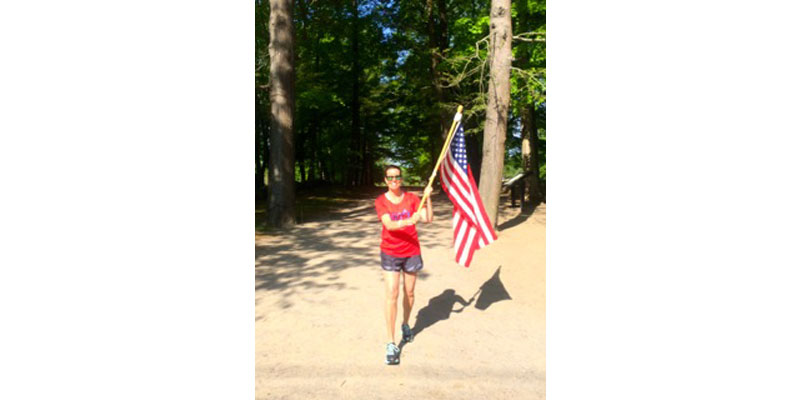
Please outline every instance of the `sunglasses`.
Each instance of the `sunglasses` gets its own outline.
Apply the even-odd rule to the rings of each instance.
[[[402,180],[403,179],[401,175],[396,175],[398,176],[386,176],[386,179],[390,181],[398,180]]]

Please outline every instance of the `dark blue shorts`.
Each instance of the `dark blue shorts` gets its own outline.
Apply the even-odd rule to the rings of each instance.
[[[381,266],[383,270],[393,272],[398,272],[402,270],[410,273],[420,271],[423,267],[423,263],[421,255],[417,255],[409,257],[395,257],[387,254],[382,251],[380,252],[381,262]]]

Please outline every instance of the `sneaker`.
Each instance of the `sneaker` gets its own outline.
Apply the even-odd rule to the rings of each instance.
[[[400,352],[399,348],[395,345],[396,344],[392,342],[387,344],[386,349],[386,365],[394,365],[399,364],[400,360],[399,359]]]
[[[413,341],[414,337],[413,332],[409,326],[410,325],[404,324],[402,326],[402,341],[408,343],[414,342]]]

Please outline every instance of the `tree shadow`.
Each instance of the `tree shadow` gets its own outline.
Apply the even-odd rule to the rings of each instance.
[[[498,225],[497,230],[502,231],[516,226],[526,221],[534,212],[533,210],[525,210],[523,209],[517,216]]]
[[[366,223],[358,218],[369,211],[367,206],[362,202],[356,206],[340,210],[335,217],[331,216],[325,221],[309,224],[297,225],[290,229],[277,230],[273,235],[256,235],[255,252],[255,292],[266,291],[281,293],[280,307],[285,308],[291,307],[295,297],[301,293],[348,289],[348,285],[340,279],[340,273],[348,269],[373,264],[378,265],[378,252],[377,247],[380,242],[380,222]]]
[[[369,193],[370,198],[360,198],[348,202],[346,207],[329,211],[305,224],[300,224],[288,229],[277,229],[262,233],[257,231],[255,249],[255,290],[281,294],[280,306],[284,308],[291,307],[295,296],[306,291],[319,292],[326,290],[346,290],[351,288],[340,277],[341,272],[353,268],[373,265],[379,271],[379,251],[381,224],[374,210],[374,200],[379,194],[374,190]],[[452,206],[435,206],[435,218],[432,224],[423,224],[417,228],[425,251],[450,246]],[[448,200],[443,192],[434,194],[434,204],[449,204]],[[425,279],[428,275],[424,270],[419,279]],[[324,205],[329,203],[319,201]],[[434,310],[429,308],[426,312]]]
[[[353,229],[338,231],[334,233],[325,233],[326,225],[312,227],[300,227],[282,232],[283,240],[257,244],[255,249],[256,267],[256,290],[272,290],[285,291],[294,287],[315,288],[331,287],[342,290],[345,286],[342,282],[329,282],[338,278],[338,273],[345,269],[377,262],[377,252],[358,245],[370,240],[377,241],[380,233],[373,227],[366,229]],[[332,252],[337,252],[337,257],[320,262],[319,257]],[[358,224],[351,222],[341,222],[343,226],[355,228]],[[292,290],[288,290],[287,294],[291,294]]]

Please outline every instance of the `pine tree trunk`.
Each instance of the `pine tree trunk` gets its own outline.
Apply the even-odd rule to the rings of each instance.
[[[289,227],[295,225],[294,152],[294,45],[293,0],[270,0],[270,43],[269,47],[270,61],[270,89],[271,119],[270,130],[269,207],[268,212],[271,225],[277,227]]]
[[[527,106],[521,106],[522,131],[521,152],[523,173],[528,173],[531,169],[531,133],[532,129],[531,124],[531,114]],[[528,193],[531,193],[531,197],[533,197],[533,193],[530,186],[528,186],[528,179],[526,179],[526,184]]]
[[[306,174],[305,159],[303,155],[301,154],[296,161],[297,168],[299,173],[300,181],[300,183],[305,183],[306,181]]]
[[[539,174],[538,157],[536,157],[537,128],[536,124],[535,107],[536,106],[532,105],[528,107],[522,107],[523,132],[522,143],[522,152],[523,170],[525,173],[533,171],[531,175],[526,181],[531,199],[532,203],[541,197],[539,189]]]
[[[266,165],[265,164],[267,160],[266,154],[264,154],[264,147],[266,147],[265,132],[262,113],[262,106],[257,92],[255,98],[255,165],[256,169],[255,180],[255,191],[256,199],[262,199],[266,189],[264,181],[266,169]]]
[[[438,69],[441,56],[448,47],[448,39],[446,4],[444,0],[431,0],[427,0],[425,7],[427,19],[428,49],[430,53],[430,74],[438,111],[434,117],[438,126],[438,132],[432,132],[430,145],[431,160],[437,160],[448,134],[454,110],[448,110],[442,107],[447,100],[447,94],[442,86],[440,73]]]
[[[361,171],[364,149],[363,144],[363,140],[360,133],[360,102],[359,95],[360,91],[359,82],[360,73],[359,54],[359,27],[358,0],[352,0],[352,8],[353,18],[352,22],[351,43],[352,61],[351,72],[352,86],[351,109],[351,129],[350,148],[351,154],[349,166],[348,180],[347,184],[354,186],[359,184],[362,178]]]
[[[519,112],[522,118],[522,151],[523,170],[525,173],[532,172],[530,176],[524,182],[530,194],[530,205],[533,206],[536,201],[542,197],[541,195],[539,179],[539,168],[537,152],[537,145],[538,137],[536,119],[536,109],[535,100],[531,99],[524,99],[519,106]],[[520,31],[526,32],[533,29],[533,19],[528,5],[524,4],[518,4],[517,11],[517,20]],[[519,61],[519,67],[524,70],[531,68],[531,59],[533,55],[530,44],[521,46],[517,51]]]
[[[321,164],[319,160],[318,139],[319,118],[312,118],[310,122],[311,126],[310,128],[311,136],[311,161],[309,170],[310,180],[315,181],[320,176],[321,178]],[[318,30],[315,36],[314,55],[314,75],[315,77],[320,70],[320,53],[319,49],[320,39],[320,35]],[[319,115],[319,110],[315,108],[311,111]]]
[[[363,173],[363,178],[361,184],[367,186],[374,185],[373,168],[374,161],[371,152],[371,147],[369,142],[365,136],[363,138],[364,142],[363,165],[362,169]]]
[[[317,135],[318,137],[317,128],[317,124],[316,119],[312,119],[310,129],[311,150],[309,168],[309,180],[313,181],[317,180],[318,170],[317,172],[318,157],[317,142],[318,144]]]
[[[479,191],[487,213],[492,224],[496,227],[500,193],[503,175],[505,148],[505,141],[508,121],[510,93],[511,42],[512,38],[510,0],[492,0],[490,14],[490,81],[488,87],[488,100],[484,133],[483,153],[481,175]]]
[[[531,136],[531,159],[534,179],[531,181],[535,186],[535,192],[537,196],[537,200],[544,200],[545,196],[540,177],[540,168],[541,164],[539,156],[539,147],[540,143],[538,137],[538,129],[536,111],[536,107],[534,104],[531,108],[532,129]]]

